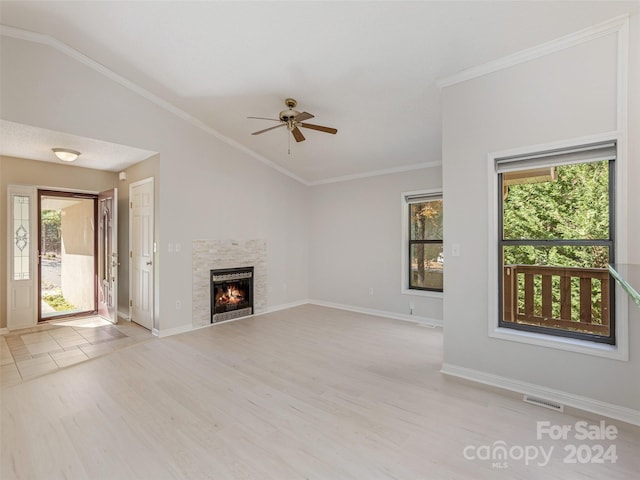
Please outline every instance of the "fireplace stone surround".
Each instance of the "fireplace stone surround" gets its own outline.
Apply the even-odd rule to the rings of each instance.
[[[227,269],[214,269],[210,270],[211,286],[210,302],[211,306],[211,323],[215,323],[242,317],[248,316],[253,314],[253,280],[254,266],[249,267],[242,267]]]
[[[253,285],[253,314],[265,313],[267,305],[267,293],[266,240],[261,239],[239,240],[220,240],[204,239],[192,241],[192,323],[194,328],[211,324],[210,281],[210,269],[227,269],[254,266]]]

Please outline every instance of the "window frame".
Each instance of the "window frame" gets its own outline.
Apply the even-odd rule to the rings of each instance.
[[[503,298],[504,290],[502,270],[503,266],[503,250],[505,246],[526,246],[541,247],[564,246],[603,246],[608,247],[609,256],[608,263],[615,263],[615,228],[616,224],[615,217],[615,174],[616,168],[615,159],[608,159],[608,215],[609,219],[608,228],[609,239],[504,239],[504,215],[503,176],[505,172],[497,172],[498,178],[498,230],[497,234],[498,238],[498,327],[570,338],[612,345],[616,345],[615,318],[615,288],[611,288],[615,283],[614,279],[609,275],[609,303],[610,307],[609,314],[610,335],[606,336],[535,325],[530,325],[504,321],[504,303]],[[589,163],[582,161],[565,165],[573,165]]]
[[[444,252],[444,240],[412,240],[410,232],[411,226],[411,210],[410,205],[413,203],[420,203],[416,200],[423,198],[427,201],[434,201],[438,200],[443,201],[443,192],[441,188],[405,192],[401,193],[402,209],[402,268],[402,284],[401,294],[442,298],[444,289],[424,288],[413,286],[411,284],[411,246],[417,244],[441,244]]]
[[[611,285],[616,289],[615,312],[615,327],[616,345],[611,345],[585,340],[500,327],[498,323],[499,318],[498,269],[498,228],[498,178],[495,162],[497,158],[518,155],[525,155],[530,153],[606,141],[615,141],[618,145],[616,162],[615,189],[615,234],[616,260],[620,263],[627,263],[628,251],[626,217],[628,208],[627,177],[627,150],[625,138],[620,132],[614,131],[549,143],[489,152],[486,157],[486,179],[488,187],[486,200],[488,209],[487,228],[488,239],[487,262],[487,334],[489,338],[583,354],[625,362],[629,362],[629,300],[616,282]]]

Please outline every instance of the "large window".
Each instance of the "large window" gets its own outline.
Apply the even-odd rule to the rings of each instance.
[[[498,245],[500,301],[499,326],[611,344],[615,344],[614,289],[606,265],[614,262],[614,197],[616,145],[610,142],[521,156],[495,159],[499,185],[499,220]]]
[[[409,228],[408,237],[408,290],[417,290],[443,292],[443,268],[444,264],[443,247],[443,205],[441,193],[406,195]]]

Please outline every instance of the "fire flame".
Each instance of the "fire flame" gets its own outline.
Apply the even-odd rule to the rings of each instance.
[[[245,300],[244,292],[232,285],[229,285],[226,290],[222,290],[217,293],[215,301],[216,305],[235,305],[240,303]]]

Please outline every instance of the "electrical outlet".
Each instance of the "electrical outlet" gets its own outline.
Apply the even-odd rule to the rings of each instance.
[[[461,249],[460,244],[456,243],[453,243],[451,247],[451,256],[454,257],[459,257],[461,254]]]
[[[374,291],[373,287],[370,287],[369,290],[369,295],[372,296],[374,295]]]
[[[175,306],[176,310],[180,310],[181,308],[181,303],[178,299],[175,303]]]
[[[412,311],[415,307],[415,306],[414,302],[410,302],[409,305],[409,306]]]

